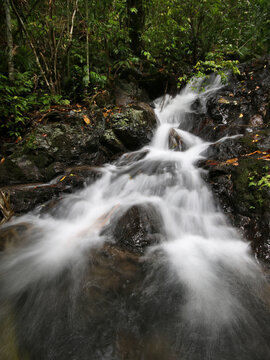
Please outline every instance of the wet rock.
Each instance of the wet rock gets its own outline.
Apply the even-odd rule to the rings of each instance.
[[[120,166],[131,165],[135,162],[142,160],[148,153],[148,150],[144,150],[142,151],[137,151],[123,154],[123,156],[119,159],[116,161],[116,165]]]
[[[147,144],[151,140],[153,133],[153,129],[156,125],[156,121],[153,109],[145,104],[138,103],[133,107],[128,108],[124,109],[119,113],[113,115],[110,120],[110,126],[114,133],[117,137],[128,150],[136,150]]]
[[[269,56],[252,62],[244,64],[239,67],[240,71],[240,75],[234,76],[230,75],[228,84],[218,91],[218,92],[208,99],[207,108],[207,114],[200,114],[194,123],[192,131],[196,134],[207,140],[214,141],[224,136],[239,134],[246,134],[249,132],[256,131],[256,128],[266,127],[269,122],[267,112],[269,102],[270,82]]]
[[[144,274],[143,263],[140,262],[140,254],[135,254],[134,252],[114,244],[106,244],[99,249],[93,251],[89,259],[87,271],[85,275],[85,279],[88,284],[85,297],[95,302],[97,298],[103,301],[106,300],[102,297],[112,294],[117,294],[117,296],[121,296],[130,295],[137,286],[141,285]]]
[[[20,143],[3,147],[3,154],[4,160],[0,165],[0,185],[50,181],[67,167],[77,165],[93,165],[97,166],[116,159],[127,150],[137,149],[148,143],[152,135],[152,131],[156,124],[155,115],[152,108],[148,104],[142,103],[137,103],[130,107],[123,107],[114,114],[111,108],[107,113],[98,108],[91,111],[84,110],[52,111],[45,115],[40,122],[35,124],[32,129]]]
[[[259,127],[263,126],[263,120],[262,115],[258,114],[256,114],[252,116],[249,122],[249,126],[254,127]]]
[[[218,142],[211,144],[207,152],[207,160],[199,164],[209,171],[208,181],[213,190],[215,197],[233,225],[237,227],[241,235],[250,241],[253,250],[259,259],[270,263],[270,227],[269,222],[270,190],[270,184],[267,177],[270,170],[269,160],[270,148],[270,135],[268,114],[270,94],[270,57],[265,57],[255,61],[239,66],[241,74],[237,76],[231,76],[228,84],[218,91],[208,102],[208,114],[199,114],[193,125],[193,132],[207,140]],[[241,134],[241,137],[228,138],[223,141],[218,141],[222,137]]]
[[[43,212],[48,211],[55,202],[55,200],[59,201],[64,194],[70,193],[92,183],[101,176],[100,169],[89,166],[79,166],[75,167],[69,167],[64,170],[65,171],[50,183],[32,183],[1,187],[0,191],[9,193],[10,197],[10,205],[16,215],[21,215],[33,210],[40,205]]]
[[[126,149],[126,148],[117,137],[112,129],[109,129],[105,130],[100,140],[103,145],[114,153],[123,153]]]
[[[8,251],[15,247],[16,247],[26,241],[27,241],[28,237],[32,230],[32,225],[29,223],[23,222],[18,224],[9,226],[7,224],[5,227],[1,227],[0,230],[0,252],[9,250]]]
[[[135,103],[138,101],[144,102],[148,102],[149,101],[149,97],[147,93],[144,88],[141,87],[138,82],[138,78],[137,74],[133,74],[133,76],[127,76],[127,80],[122,79],[118,79],[116,84],[114,93],[115,103],[118,106],[126,106],[129,104]],[[140,77],[142,75],[140,74],[139,74]]]
[[[205,162],[205,167],[209,169],[208,180],[213,190],[215,196],[224,211],[228,216],[232,224],[238,228],[241,235],[251,242],[251,246],[258,258],[266,262],[270,262],[270,221],[269,223],[270,215],[269,211],[270,205],[270,184],[269,180],[270,168],[268,164],[268,152],[263,153],[258,149],[251,152],[245,146],[239,142],[226,146],[224,142],[219,151],[215,150],[217,156]]]
[[[115,93],[115,102],[117,106],[125,106],[129,104],[134,103],[134,96],[130,95],[129,93],[124,90],[120,88],[116,88]]]
[[[112,238],[120,247],[136,253],[144,253],[146,247],[159,243],[162,237],[162,221],[161,217],[155,208],[150,204],[146,204],[142,205],[134,205],[127,210],[116,215],[112,220],[109,226],[104,230],[104,234],[112,234]]]
[[[172,128],[170,131],[169,136],[169,149],[176,151],[182,151],[184,149],[184,145],[182,140],[180,136],[176,130]]]

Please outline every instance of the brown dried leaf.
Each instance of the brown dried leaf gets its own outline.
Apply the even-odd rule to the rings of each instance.
[[[218,103],[223,104],[229,104],[230,102],[230,101],[222,97],[218,100]]]

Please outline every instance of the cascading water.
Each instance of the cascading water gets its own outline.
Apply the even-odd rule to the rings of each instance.
[[[22,223],[31,224],[27,238],[13,249],[7,250],[1,255],[0,270],[0,333],[0,352],[2,360],[83,359],[208,360],[266,360],[270,358],[269,339],[270,341],[269,308],[267,297],[267,286],[259,269],[249,253],[249,247],[229,224],[214,202],[211,193],[201,177],[202,170],[195,166],[210,145],[187,131],[194,101],[199,99],[201,106],[205,106],[206,99],[221,86],[218,77],[200,93],[189,86],[173,99],[167,96],[156,101],[156,112],[159,124],[151,144],[137,153],[125,155],[115,164],[103,168],[103,175],[96,183],[73,195],[66,197],[52,215],[30,214],[12,221],[14,225]],[[122,269],[118,270],[116,262],[109,269],[105,244],[115,242],[111,231],[123,213],[134,205],[147,206],[159,215],[160,234],[156,243],[139,259],[134,255]],[[183,151],[169,150],[169,137],[172,128],[179,136],[183,144]],[[110,273],[130,271],[130,266],[138,275],[127,275],[125,284],[115,285],[116,280]],[[99,250],[105,260],[98,261],[96,257]]]

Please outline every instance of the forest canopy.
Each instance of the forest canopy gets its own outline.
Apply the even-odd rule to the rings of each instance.
[[[129,71],[136,73],[162,72],[173,76],[181,82],[186,80],[191,74],[217,70],[235,65],[239,61],[245,61],[270,52],[270,4],[268,0],[193,0],[189,1],[171,0],[32,0],[2,0],[1,15],[0,55],[0,109],[1,125],[16,135],[17,129],[24,122],[25,114],[35,108],[48,106],[52,103],[66,103],[80,101],[102,89],[110,89],[117,78]]]

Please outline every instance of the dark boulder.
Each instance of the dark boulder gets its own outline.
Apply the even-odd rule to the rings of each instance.
[[[163,235],[162,226],[162,218],[156,209],[150,204],[145,204],[143,205],[133,205],[125,211],[121,211],[113,217],[110,223],[103,232],[105,234],[112,234],[110,236],[117,245],[124,249],[137,253],[145,253],[145,248],[151,245],[159,243]]]
[[[169,149],[176,151],[180,151],[184,150],[184,144],[180,136],[176,130],[172,128],[169,133]]]
[[[122,143],[128,150],[137,150],[148,143],[151,139],[153,134],[153,130],[156,124],[156,120],[154,112],[150,105],[143,103],[138,103],[130,107],[125,109],[120,112],[113,114],[110,120],[110,126],[113,132]]]

